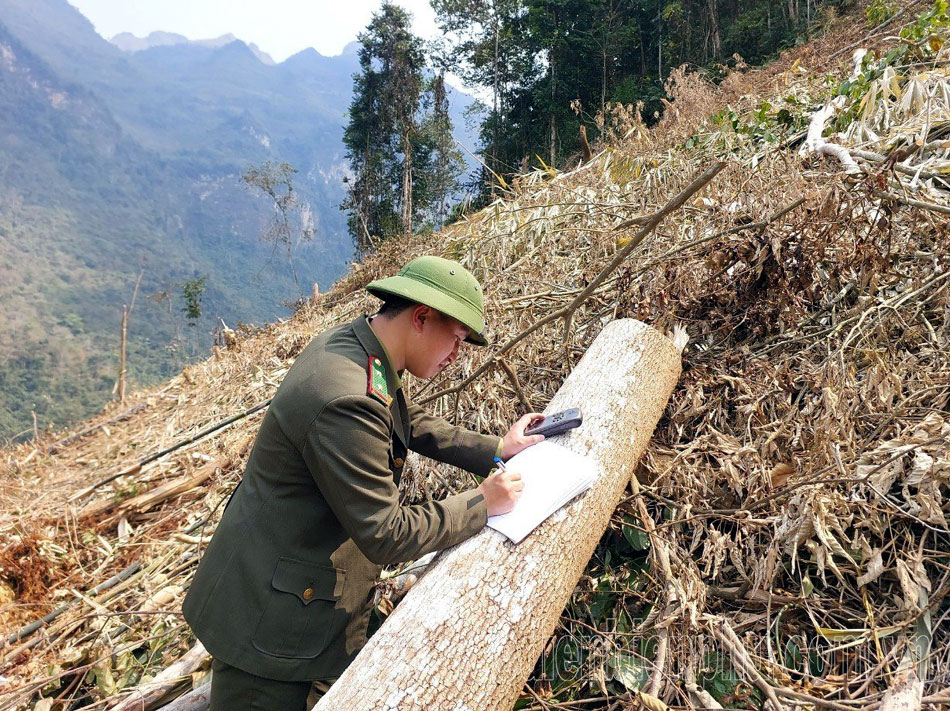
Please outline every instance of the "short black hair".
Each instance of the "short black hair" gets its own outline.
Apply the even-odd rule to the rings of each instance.
[[[383,297],[383,302],[376,314],[389,318],[392,318],[397,316],[407,309],[412,308],[418,305],[416,302],[394,294],[385,294]]]

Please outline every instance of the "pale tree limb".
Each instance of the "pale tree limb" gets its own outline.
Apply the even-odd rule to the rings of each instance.
[[[211,683],[208,681],[197,688],[178,698],[166,705],[160,707],[161,711],[208,711],[210,704]]]
[[[422,404],[436,400],[444,396],[460,392],[494,366],[496,360],[530,335],[545,325],[561,318],[565,318],[565,330],[569,329],[574,313],[587,299],[645,238],[657,228],[663,219],[686,203],[688,199],[708,184],[725,166],[725,162],[716,162],[698,176],[681,192],[670,200],[658,211],[650,216],[619,225],[615,230],[620,230],[632,224],[644,221],[643,226],[636,234],[569,304],[556,310],[535,322],[503,343],[496,352],[457,385],[435,393],[421,400]]]
[[[920,711],[923,693],[923,682],[912,668],[898,675],[883,696],[878,711]]]
[[[729,623],[725,618],[709,615],[708,622],[714,634],[731,654],[738,670],[748,677],[765,696],[773,711],[784,711],[785,707],[777,698],[776,690],[767,682],[755,666],[741,641]]]
[[[836,158],[842,165],[848,174],[860,174],[864,173],[851,156],[847,148],[843,146],[829,142],[822,134],[827,123],[845,103],[847,97],[839,96],[826,103],[824,107],[813,114],[810,123],[806,139],[799,152],[800,157],[815,152]]]

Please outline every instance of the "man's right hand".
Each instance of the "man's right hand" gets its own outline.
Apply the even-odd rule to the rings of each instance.
[[[478,487],[485,499],[489,516],[507,513],[513,508],[523,491],[524,486],[520,473],[504,470],[498,470],[482,482]]]

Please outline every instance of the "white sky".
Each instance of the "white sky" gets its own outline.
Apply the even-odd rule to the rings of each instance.
[[[308,47],[313,47],[323,56],[335,56],[365,28],[374,12],[381,6],[383,0],[68,0],[92,22],[99,34],[108,39],[121,32],[129,32],[141,38],[156,30],[178,33],[192,39],[207,39],[230,33],[246,42],[253,42],[279,62]],[[426,39],[432,39],[438,33],[429,0],[398,0],[398,4],[412,14],[414,33]]]

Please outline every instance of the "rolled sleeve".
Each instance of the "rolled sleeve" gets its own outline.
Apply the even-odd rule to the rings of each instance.
[[[343,396],[328,403],[308,428],[301,451],[313,478],[344,529],[368,559],[377,564],[383,565],[415,559],[429,552],[450,547],[476,534],[487,522],[487,508],[478,490],[471,490],[437,501],[411,505],[400,505],[398,491],[388,464],[391,441],[389,411],[371,398],[363,396]]]

